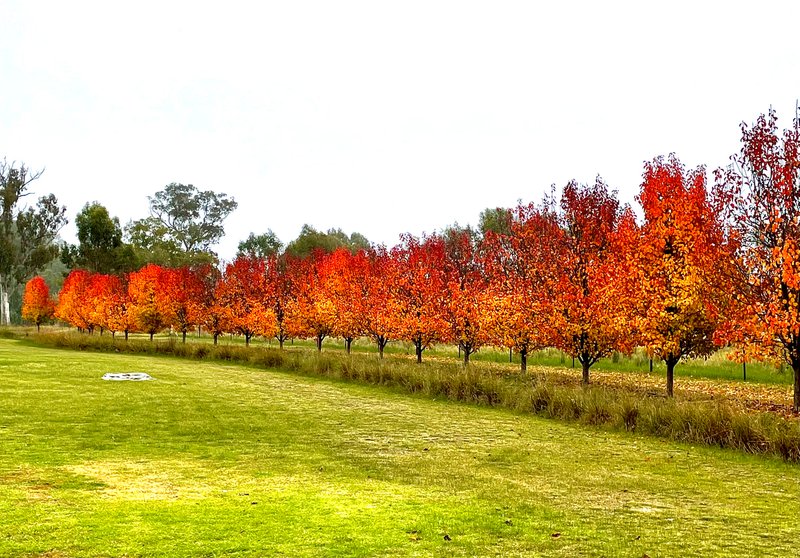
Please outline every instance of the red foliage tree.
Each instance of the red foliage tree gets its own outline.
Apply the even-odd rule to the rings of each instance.
[[[26,283],[23,297],[22,314],[22,318],[34,323],[39,331],[41,324],[51,320],[54,315],[55,309],[55,303],[50,295],[49,288],[44,279],[40,276],[36,276]]]
[[[507,235],[490,233],[486,235],[484,254],[486,271],[489,277],[489,283],[485,293],[486,310],[483,315],[485,326],[493,343],[511,348],[520,355],[521,370],[525,371],[527,367],[527,357],[533,351],[551,345],[553,341],[553,302],[552,297],[557,281],[558,252],[561,248],[561,231],[555,212],[546,205],[528,204],[517,207],[509,226],[511,232]]]
[[[631,301],[625,298],[625,282],[619,279],[627,273],[624,254],[614,254],[614,248],[628,249],[614,240],[622,213],[615,192],[611,192],[599,177],[593,186],[581,185],[575,182],[569,183],[562,192],[560,218],[563,235],[558,235],[562,240],[562,249],[557,252],[560,259],[557,265],[559,273],[557,287],[553,290],[554,314],[554,345],[582,364],[582,382],[588,385],[590,368],[594,363],[618,350],[628,352],[632,350],[634,338],[629,325],[629,309]]]
[[[362,313],[364,299],[367,295],[366,284],[368,273],[368,261],[364,251],[358,251],[355,255],[345,248],[340,248],[324,256],[320,262],[323,287],[333,305],[336,316],[333,334],[344,339],[346,351],[350,355],[352,341],[365,333],[364,320]]]
[[[737,343],[742,353],[787,363],[793,369],[793,409],[800,412],[800,116],[796,117],[791,127],[779,132],[776,113],[771,110],[765,115],[761,115],[752,126],[742,123],[742,147],[729,169],[716,171],[716,182],[723,195],[732,235],[738,242],[735,298],[726,329],[725,340]]]
[[[298,264],[298,259],[285,254],[281,256],[270,256],[265,262],[265,305],[271,310],[271,314],[274,320],[273,335],[279,343],[279,348],[283,349],[285,341],[290,339],[289,314],[294,296],[293,270]]]
[[[402,239],[402,244],[391,251],[398,267],[395,278],[393,307],[395,311],[396,328],[398,338],[407,340],[414,344],[418,364],[422,362],[423,351],[432,344],[448,338],[449,326],[445,320],[443,311],[446,296],[445,247],[443,239],[437,235],[425,237],[421,240],[406,234]]]
[[[271,310],[265,304],[266,298],[265,261],[261,258],[245,256],[240,256],[233,262],[227,265],[218,292],[220,306],[227,309],[228,315],[227,320],[230,327],[245,337],[245,341],[248,346],[253,336],[260,334],[271,338],[274,334],[274,318]]]
[[[482,315],[485,311],[483,296],[487,288],[487,279],[479,249],[477,235],[468,229],[454,229],[447,230],[444,234],[444,286],[446,293],[442,304],[443,318],[449,326],[448,337],[458,344],[465,366],[469,364],[470,356],[484,345],[488,340],[488,334],[483,325]]]
[[[229,313],[223,302],[223,289],[221,273],[217,268],[209,264],[205,264],[199,273],[201,280],[201,288],[195,310],[199,313],[195,321],[212,335],[214,346],[218,343],[218,337],[227,331],[232,331],[229,321]]]
[[[297,260],[294,269],[294,296],[291,306],[291,313],[290,330],[295,336],[300,337],[315,338],[317,350],[321,352],[323,339],[337,331],[338,323],[338,313],[332,294],[326,288],[328,270],[325,263],[327,258],[326,253],[316,250],[310,257],[302,260]]]
[[[207,266],[192,268],[188,266],[164,270],[163,287],[170,304],[170,324],[182,334],[182,340],[185,344],[187,332],[202,321],[201,306],[204,289],[202,275],[208,273]]]
[[[378,347],[380,358],[384,357],[384,350],[390,339],[398,336],[397,322],[394,317],[396,313],[394,289],[397,284],[396,277],[398,268],[397,263],[383,247],[379,247],[366,252],[361,253],[364,261],[360,261],[359,266],[364,266],[363,274],[359,273],[356,277],[363,282],[359,284],[360,297],[356,301],[363,331],[375,341]]]

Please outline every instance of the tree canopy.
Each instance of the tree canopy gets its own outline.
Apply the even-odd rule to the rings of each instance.
[[[223,193],[219,193],[209,190],[201,191],[191,184],[170,183],[162,190],[148,198],[150,203],[150,216],[130,223],[125,229],[129,239],[141,258],[150,262],[172,265],[181,265],[212,261],[217,257],[210,248],[224,236],[223,222],[238,206],[237,202]]]

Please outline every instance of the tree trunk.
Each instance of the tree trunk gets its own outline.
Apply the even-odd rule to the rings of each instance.
[[[470,347],[466,346],[464,346],[463,353],[463,364],[465,367],[469,365],[470,358],[471,352]]]
[[[794,379],[793,394],[793,411],[796,412],[800,411],[800,360],[799,360],[793,364]]]
[[[10,324],[10,315],[9,298],[7,289],[4,285],[0,279],[0,325],[4,325],[6,326]]]
[[[36,323],[37,331],[38,334],[40,331],[40,324],[38,323]]]
[[[213,336],[213,344],[216,346],[218,342],[218,338],[219,334],[218,333],[214,333]]]
[[[283,336],[279,335],[278,337],[279,345],[279,349],[282,350],[283,350],[284,346],[284,340]]]
[[[520,357],[520,368],[521,372],[526,372],[527,368],[527,351],[525,350],[521,350],[519,351]]]
[[[743,361],[742,365],[743,375],[743,381],[745,381],[747,380],[746,371],[746,361]]]
[[[420,364],[422,363],[422,351],[423,353],[422,345],[421,341],[415,341],[415,347],[416,351],[417,363]]]
[[[318,352],[321,352],[322,348],[322,343],[324,338],[325,337],[321,335],[317,335],[316,338],[316,347]]]
[[[249,347],[250,343],[251,334],[245,334],[245,337],[246,347]]]
[[[351,346],[353,339],[348,337],[349,338],[345,338],[346,350],[347,355],[351,354]]]
[[[509,347],[509,363],[512,363],[513,361],[513,348]]]
[[[674,396],[673,390],[674,378],[674,368],[678,361],[677,359],[671,358],[665,359],[667,371],[667,396],[671,398]]]
[[[126,329],[124,332],[124,337],[126,342],[128,341],[129,335],[129,331]]]
[[[377,343],[378,345],[380,358],[383,359],[384,357],[384,350],[388,342],[388,338],[386,338],[383,336],[378,336],[377,339]]]
[[[154,338],[154,332],[150,332],[149,337],[150,335],[150,341],[152,342]],[[91,335],[91,332],[90,333]]]
[[[183,332],[182,330],[182,341],[185,345],[186,341],[187,333],[185,329]]]
[[[589,360],[584,358],[579,358],[582,366],[582,385],[588,385],[589,381],[590,367]]]

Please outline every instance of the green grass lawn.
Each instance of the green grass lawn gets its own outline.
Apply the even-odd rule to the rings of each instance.
[[[800,541],[800,467],[771,459],[611,432],[492,409],[412,397],[389,389],[300,377],[239,366],[191,362],[174,358],[87,353],[38,348],[13,340],[0,340],[0,556],[521,556],[797,556]],[[145,371],[157,379],[152,382],[104,382],[103,372]]]

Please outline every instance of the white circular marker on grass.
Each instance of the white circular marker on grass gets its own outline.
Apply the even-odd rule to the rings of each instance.
[[[103,380],[118,381],[145,381],[154,379],[149,375],[145,373],[133,372],[128,373],[108,373],[104,374],[102,378]]]

